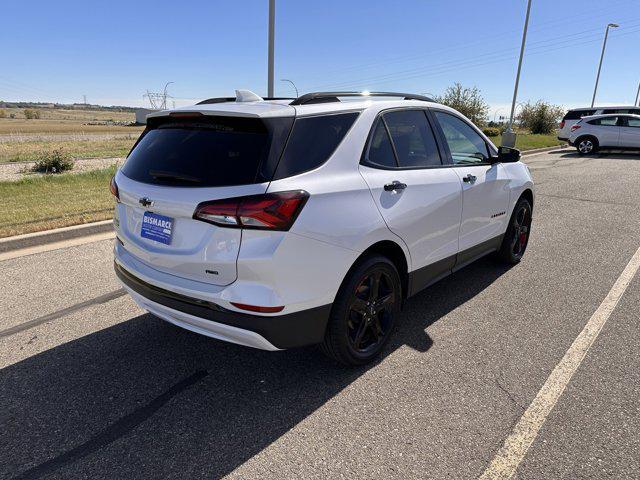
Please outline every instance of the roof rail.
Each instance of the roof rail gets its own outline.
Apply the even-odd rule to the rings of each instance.
[[[218,103],[235,102],[237,97],[217,97],[215,98],[211,98],[200,101],[195,105],[214,104]],[[292,100],[292,97],[263,97],[263,100],[267,101],[272,100]]]
[[[295,99],[290,105],[301,105],[319,103],[339,102],[340,101],[338,97],[366,97],[370,96],[387,97],[401,97],[406,100],[418,100],[422,101],[433,102],[433,99],[425,96],[406,93],[388,92],[315,92],[306,94],[305,94]]]

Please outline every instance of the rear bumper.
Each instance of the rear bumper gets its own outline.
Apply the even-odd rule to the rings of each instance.
[[[143,308],[163,319],[186,329],[215,338],[243,345],[266,350],[277,350],[298,347],[320,343],[323,339],[331,308],[331,304],[277,316],[263,316],[240,313],[228,310],[212,302],[187,296],[166,290],[148,283],[128,271],[116,262],[114,266],[117,276],[135,301]]]
[[[569,140],[568,137],[564,137],[558,136],[557,139],[561,141],[567,141]]]

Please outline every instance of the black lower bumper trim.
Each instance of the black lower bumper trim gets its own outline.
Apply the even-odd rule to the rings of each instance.
[[[305,346],[319,343],[323,340],[331,308],[331,304],[293,313],[275,316],[262,316],[240,313],[228,310],[214,303],[175,293],[152,285],[136,277],[115,262],[114,266],[116,274],[123,283],[142,296],[154,302],[175,310],[204,319],[254,332],[262,336],[277,348],[284,349]]]

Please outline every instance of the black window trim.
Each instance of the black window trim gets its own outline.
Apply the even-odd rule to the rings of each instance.
[[[414,107],[395,107],[382,110],[377,114],[370,129],[360,161],[360,165],[381,170],[397,171],[412,170],[422,170],[444,168],[454,166],[449,164],[447,154],[442,145],[439,136],[439,129],[434,127],[432,119],[429,112],[429,108],[420,106]],[[383,117],[385,113],[399,111],[407,111],[409,110],[421,110],[425,115],[427,123],[432,132],[437,148],[440,159],[441,165],[413,166],[400,166],[395,146],[386,122]],[[369,161],[368,157],[372,139],[379,122],[382,122],[393,150],[396,166],[394,167],[383,166]]]
[[[423,170],[445,168],[458,168],[480,166],[487,166],[491,167],[495,163],[487,162],[482,162],[471,164],[457,164],[453,163],[453,159],[443,132],[433,112],[437,111],[454,116],[468,125],[481,137],[487,146],[487,150],[491,156],[497,156],[497,151],[478,127],[451,111],[445,109],[434,107],[429,107],[417,106],[415,107],[397,107],[381,110],[377,115],[370,129],[360,160],[360,165],[381,170],[397,171],[408,170]],[[368,154],[373,135],[378,124],[385,112],[394,111],[404,111],[407,110],[420,110],[424,111],[435,138],[442,164],[443,165],[435,165],[416,167],[388,167],[376,164],[368,161]],[[396,158],[396,165],[398,165],[397,155],[387,127],[385,122],[385,128]]]

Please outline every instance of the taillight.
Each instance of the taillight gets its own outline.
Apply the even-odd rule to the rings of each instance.
[[[562,129],[565,127],[565,120],[562,120],[559,125],[559,128]]]
[[[302,190],[272,193],[205,202],[198,205],[192,218],[225,227],[256,229],[264,229],[284,231],[289,230],[309,197],[308,193]]]
[[[574,131],[581,128],[581,126],[577,124],[576,124],[572,126],[570,130],[571,130],[572,133]]]
[[[115,180],[115,176],[111,178],[110,184],[110,188],[111,194],[115,197],[116,201],[119,201],[119,192],[117,184]]]

